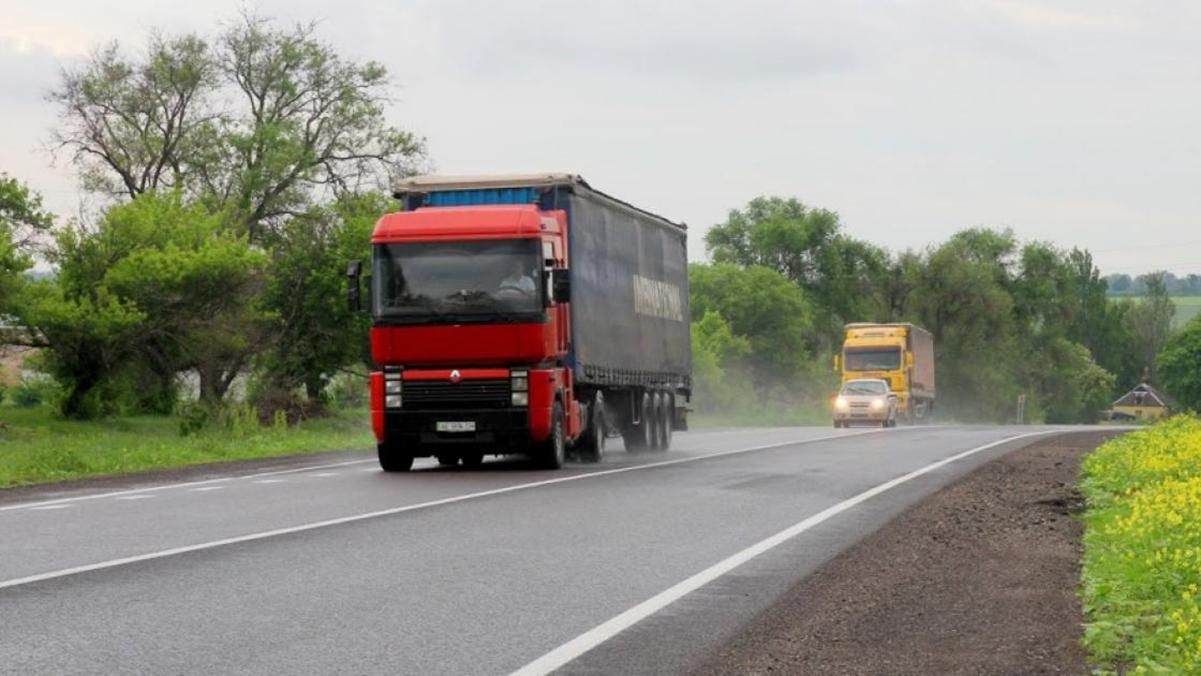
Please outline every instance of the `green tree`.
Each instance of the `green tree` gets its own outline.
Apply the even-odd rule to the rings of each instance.
[[[369,193],[358,195],[346,195],[328,207],[315,208],[303,216],[292,219],[281,230],[275,244],[264,304],[278,319],[277,340],[265,357],[265,369],[271,390],[285,394],[303,385],[310,401],[318,401],[330,378],[340,369],[363,358],[369,327],[367,316],[349,311],[346,301],[346,266],[349,260],[368,258],[371,231],[380,214],[393,207],[391,199],[383,194]]]
[[[1167,340],[1165,347],[1157,359],[1158,371],[1167,392],[1177,399],[1185,406],[1194,411],[1201,411],[1201,315],[1189,321],[1181,331]]]
[[[693,322],[691,335],[693,362],[694,398],[697,409],[704,412],[728,412],[742,409],[756,399],[753,387],[744,367],[753,350],[750,341],[745,337],[734,334],[730,326],[716,310],[708,309],[699,321]]]
[[[867,321],[879,318],[883,311],[874,301],[873,289],[877,279],[887,271],[888,257],[882,249],[844,235],[837,213],[823,209],[811,209],[795,198],[757,197],[741,210],[731,211],[726,221],[713,227],[706,235],[706,244],[715,262],[732,264],[744,267],[760,266],[776,271],[802,288],[814,302],[814,323],[826,347],[838,338],[843,323],[850,321]]]
[[[1171,333],[1172,325],[1176,310],[1175,305],[1168,293],[1163,273],[1153,273],[1140,277],[1146,286],[1146,296],[1131,306],[1126,315],[1130,331],[1134,339],[1134,350],[1138,360],[1138,367],[1150,376],[1151,382],[1158,383],[1158,372],[1157,357],[1162,352]]]
[[[1018,395],[1022,392],[1023,357],[1010,287],[1010,270],[1016,250],[1016,242],[1010,232],[975,229],[961,232],[926,253],[924,264],[917,269],[907,317],[931,331],[934,336],[940,406],[955,416],[967,419],[1003,420],[1008,418]]]
[[[209,361],[236,347],[254,333],[253,325],[262,321],[255,303],[265,264],[265,257],[221,219],[197,204],[185,202],[178,193],[163,195],[148,193],[129,203],[110,207],[94,229],[76,224],[59,232],[48,257],[59,268],[55,280],[32,283],[16,313],[39,344],[46,348],[49,369],[67,388],[62,412],[69,417],[86,417],[108,412],[104,404],[116,403],[103,389],[132,374],[150,374],[153,387],[134,394],[140,405],[162,412],[174,405],[174,375],[191,367],[203,371],[214,367]],[[201,392],[210,402],[220,399],[221,392]]]
[[[9,312],[20,287],[20,275],[33,266],[29,249],[39,236],[47,232],[53,224],[53,216],[42,208],[42,198],[23,183],[4,174],[0,174],[0,312]]]
[[[690,304],[693,321],[702,321],[710,311],[714,311],[727,321],[733,334],[747,337],[753,354],[747,359],[757,375],[757,383],[765,386],[790,380],[796,377],[809,356],[808,339],[813,336],[812,306],[800,289],[774,270],[758,266],[743,268],[730,264],[692,264],[690,268]]]
[[[154,190],[179,189],[192,198],[204,200],[213,211],[228,211],[257,243],[289,217],[304,213],[324,195],[352,192],[412,171],[424,158],[423,140],[386,122],[389,79],[382,64],[349,60],[315,37],[313,24],[283,29],[248,15],[211,41],[195,35],[151,36],[144,57],[126,58],[115,43],[93,54],[81,67],[65,71],[50,99],[59,106],[61,122],[54,134],[59,146],[71,153],[86,189],[133,198]]]

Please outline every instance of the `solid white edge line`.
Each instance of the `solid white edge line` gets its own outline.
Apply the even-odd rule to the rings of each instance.
[[[185,488],[223,482],[310,471],[314,470],[368,463],[376,463],[376,459],[372,458],[296,468],[277,470],[244,475],[233,475],[189,482],[165,484],[117,491],[59,498],[33,502],[18,503],[0,507],[0,512],[28,509],[45,505],[68,503],[143,493],[178,488]],[[190,469],[204,466],[196,465],[191,467],[183,467],[178,469]]]
[[[1057,429],[1013,436],[959,453],[878,485],[853,497],[838,503],[746,548],[648,599],[554,649],[513,672],[511,676],[539,676],[548,674],[580,657],[613,637],[692,592],[829,519],[897,486],[944,466],[980,452],[1030,437],[1060,433]]]
[[[606,470],[584,473],[515,485],[409,505],[254,533],[109,560],[1,581],[0,590],[68,576],[188,553],[282,536],[450,504],[561,483],[648,469],[675,465],[760,451],[840,439],[844,439],[890,431],[883,429],[823,436],[811,439],[795,440],[650,463],[640,464]]]

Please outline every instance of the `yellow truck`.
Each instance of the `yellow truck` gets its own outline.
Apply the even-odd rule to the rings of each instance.
[[[897,400],[897,415],[909,422],[930,418],[935,406],[935,373],[933,336],[927,331],[912,324],[891,324],[854,323],[845,325],[845,337],[841,352],[834,357],[835,370],[841,373],[842,384],[852,380],[879,379],[886,381]]]

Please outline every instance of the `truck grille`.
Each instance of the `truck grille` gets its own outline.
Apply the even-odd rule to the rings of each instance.
[[[486,409],[507,408],[511,405],[510,385],[507,379],[501,380],[466,380],[456,383],[445,381],[405,381],[403,388],[403,408],[411,410],[456,409]]]

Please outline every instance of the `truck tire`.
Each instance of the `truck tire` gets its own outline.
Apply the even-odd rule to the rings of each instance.
[[[663,435],[662,450],[667,451],[671,449],[673,441],[675,422],[675,406],[674,395],[670,393],[664,393],[664,404]]]
[[[380,466],[386,472],[407,472],[411,469],[414,459],[413,454],[404,452],[394,444],[382,443],[377,445],[377,453]]]
[[[600,462],[603,458],[606,439],[603,393],[597,391],[589,408],[589,419],[585,430],[578,446],[578,454],[580,459],[585,462],[594,463]]]
[[[549,437],[538,445],[534,460],[541,467],[545,469],[558,469],[562,467],[565,461],[566,446],[564,414],[562,404],[556,401],[552,410],[551,425]]]
[[[461,455],[460,460],[465,469],[477,469],[482,465],[484,454],[477,452],[469,452]]]
[[[653,438],[653,407],[649,393],[642,393],[640,404],[640,421],[636,424],[631,421],[624,426],[622,432],[627,452],[638,453],[648,450],[651,446]]]
[[[653,423],[654,437],[652,448],[656,451],[662,452],[668,450],[671,444],[671,413],[669,395],[665,392],[658,392],[653,397],[654,407]]]
[[[453,467],[458,465],[459,461],[459,457],[457,455],[441,454],[436,456],[437,460],[442,467]]]

